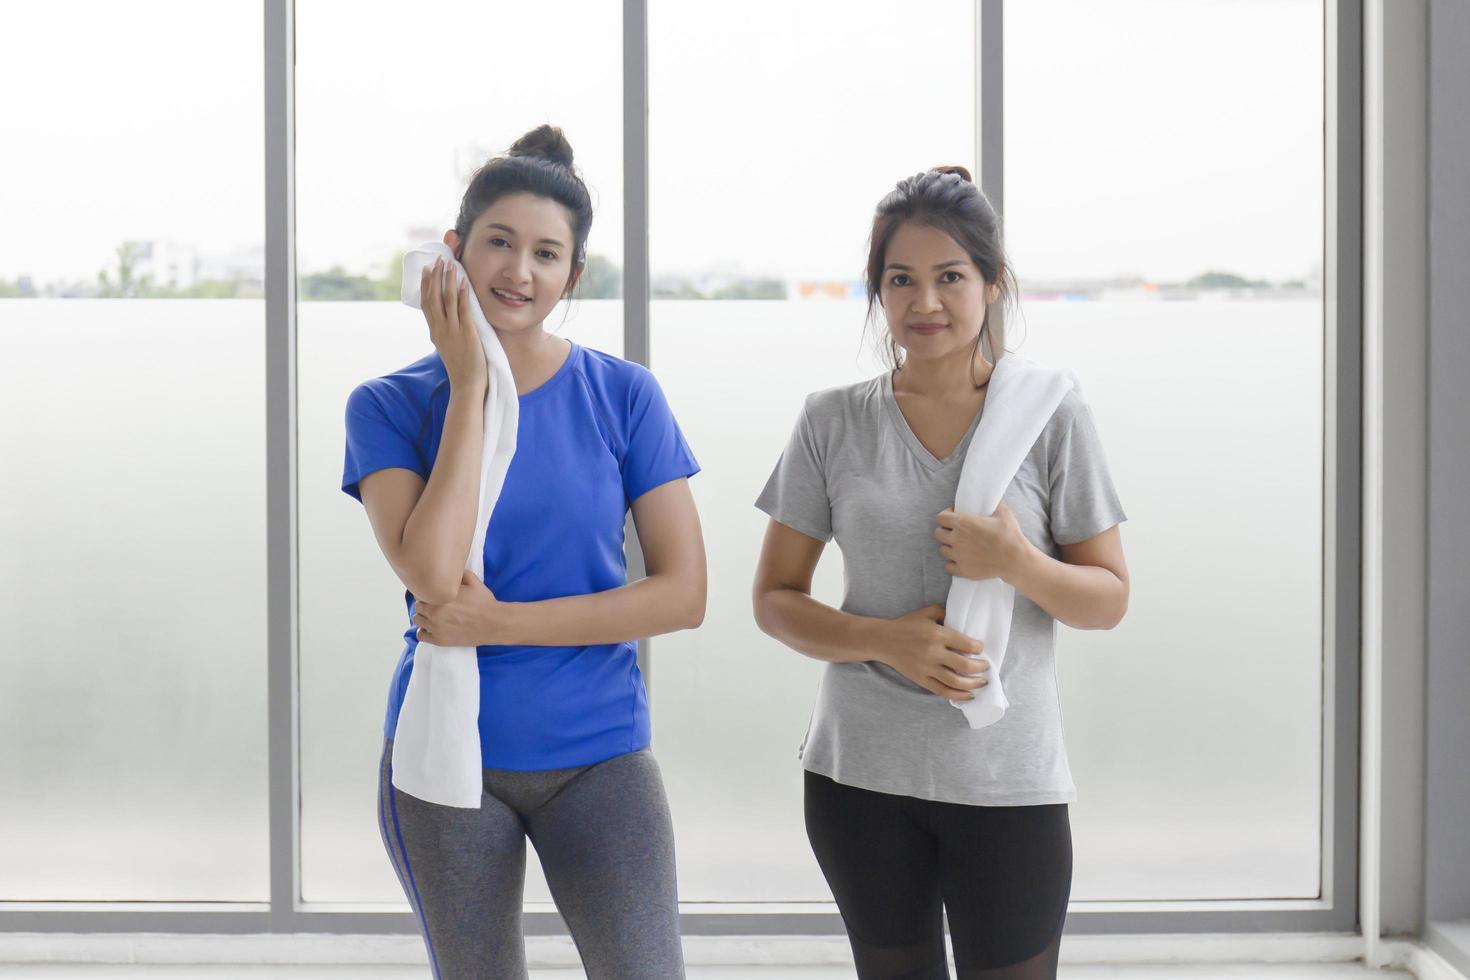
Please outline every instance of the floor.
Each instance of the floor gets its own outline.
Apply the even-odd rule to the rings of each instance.
[[[426,968],[346,966],[334,967],[228,966],[0,965],[0,978],[6,980],[232,980],[430,980]],[[1304,965],[1240,965],[1216,966],[1151,965],[1147,966],[1063,966],[1058,976],[1063,980],[1256,980],[1359,980],[1409,977],[1408,973],[1370,970],[1358,964]],[[813,967],[767,966],[763,967],[690,967],[689,980],[853,980],[852,968],[827,966]],[[581,970],[548,969],[531,971],[531,980],[585,980]]]

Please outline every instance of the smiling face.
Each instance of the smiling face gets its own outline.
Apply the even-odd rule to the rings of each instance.
[[[880,299],[892,338],[912,358],[940,358],[963,349],[972,349],[984,322],[986,307],[999,296],[999,284],[986,284],[983,275],[963,247],[943,231],[928,225],[906,220],[890,237],[885,251]]]
[[[513,193],[498,198],[477,217],[462,243],[455,231],[447,232],[443,240],[456,254],[466,270],[472,288],[489,322],[500,331],[520,331],[538,329],[557,302],[569,293],[581,271],[573,265],[573,234],[566,208],[551,199],[527,193]]]

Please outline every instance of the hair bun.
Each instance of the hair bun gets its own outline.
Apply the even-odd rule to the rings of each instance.
[[[513,157],[539,157],[569,168],[573,165],[573,150],[561,128],[547,123],[529,131],[516,140],[508,150],[507,155]]]
[[[973,179],[968,169],[960,165],[942,165],[931,168],[930,172],[942,174],[956,174],[961,177],[964,181],[973,183]]]

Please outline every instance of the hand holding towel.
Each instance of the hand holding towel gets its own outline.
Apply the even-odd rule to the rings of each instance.
[[[966,453],[956,494],[955,511],[984,515],[994,514],[1007,487],[1067,392],[1082,389],[1073,372],[1046,368],[1016,354],[1000,356],[992,372],[981,419]],[[947,599],[945,625],[983,642],[980,657],[990,662],[986,685],[975,690],[973,700],[950,702],[963,712],[972,730],[999,722],[1009,705],[1001,681],[1016,590],[999,577],[978,581],[954,577]]]
[[[444,648],[422,640],[415,649],[410,678],[395,729],[392,760],[392,786],[425,802],[471,809],[480,808],[482,791],[482,760],[479,734],[480,680],[475,647]],[[488,387],[485,400],[479,507],[465,567],[483,580],[484,537],[516,448],[520,404],[508,360],[495,332],[472,293],[469,310],[487,360]],[[402,303],[421,310],[420,283],[422,270],[442,258],[451,265],[457,282],[468,275],[442,242],[430,242],[413,249],[403,257]]]

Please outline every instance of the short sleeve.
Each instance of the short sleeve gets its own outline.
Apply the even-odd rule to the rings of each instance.
[[[676,479],[692,476],[701,470],[683,435],[661,388],[651,372],[639,370],[629,389],[628,402],[626,448],[620,469],[626,499],[631,502],[650,490]]]
[[[1055,446],[1050,461],[1050,486],[1049,513],[1052,538],[1059,544],[1073,544],[1089,539],[1127,519],[1112,480],[1090,407],[1079,396],[1069,395],[1067,401],[1076,400],[1075,410]]]
[[[370,383],[364,383],[353,390],[347,402],[345,417],[346,443],[342,490],[357,500],[361,500],[359,484],[363,477],[378,470],[395,467],[411,470],[427,480],[429,473],[423,454],[411,436],[405,419],[397,419],[388,410]]]
[[[805,404],[788,443],[757,500],[755,506],[776,521],[810,537],[826,542],[832,539],[831,503],[827,487],[827,480],[807,408]]]

